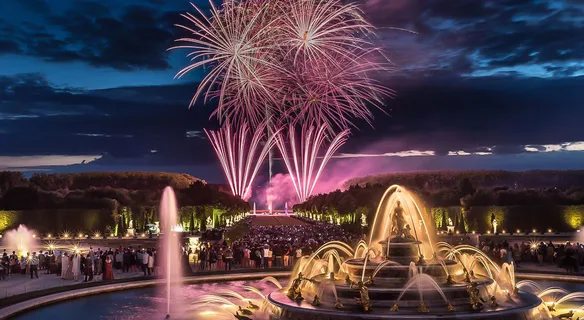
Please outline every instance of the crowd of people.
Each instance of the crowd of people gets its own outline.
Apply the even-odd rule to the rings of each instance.
[[[250,219],[244,219],[245,233],[230,243],[215,234],[205,234],[197,244],[185,243],[182,248],[181,263],[186,273],[251,268],[290,268],[303,256],[310,255],[323,244],[332,241],[341,241],[353,246],[362,238],[362,234],[349,232],[337,225],[315,221],[300,222],[296,225],[254,225]],[[19,256],[16,252],[9,253],[4,250],[0,262],[0,281],[11,275],[26,275],[37,279],[39,272],[55,274],[64,280],[82,281],[113,280],[116,273],[133,272],[142,272],[144,276],[154,276],[162,273],[159,269],[156,248],[143,248],[122,247],[115,249],[97,249],[64,251],[52,250],[28,253]],[[469,237],[462,237],[457,242],[475,246],[499,264],[506,263],[514,263],[517,268],[521,268],[524,261],[540,264],[555,264],[569,272],[577,272],[579,266],[584,264],[584,246],[577,243],[527,242],[516,241],[510,243],[505,240],[496,242],[492,239],[484,239],[473,243]]]
[[[521,268],[523,262],[527,262],[541,266],[546,266],[555,265],[559,268],[565,269],[568,273],[578,272],[580,266],[584,266],[584,244],[568,242],[555,243],[550,240],[546,241],[516,241],[508,242],[507,240],[495,241],[492,239],[486,239],[477,244],[473,244],[469,237],[459,238],[456,244],[463,244],[474,245],[499,265],[505,263],[514,264],[516,268]]]
[[[349,243],[356,243],[361,236],[345,231],[342,227],[324,222],[312,222],[307,224],[289,225],[272,225],[264,226],[251,224],[249,219],[243,222],[247,225],[247,231],[244,235],[230,243],[226,241],[218,241],[214,242],[204,241],[194,247],[189,248],[185,256],[194,271],[230,270],[234,268],[287,268],[293,266],[296,260],[304,255],[308,255],[324,243],[337,240]]]
[[[0,280],[4,280],[8,275],[30,275],[30,279],[37,278],[39,271],[49,274],[55,274],[64,280],[80,281],[83,276],[83,282],[98,280],[114,280],[114,270],[121,272],[133,272],[142,271],[144,276],[156,274],[156,248],[143,248],[133,249],[132,247],[115,249],[103,250],[99,248],[95,251],[91,246],[85,254],[76,248],[71,251],[50,250],[23,254],[19,255],[14,251],[10,254],[4,250],[0,263]]]

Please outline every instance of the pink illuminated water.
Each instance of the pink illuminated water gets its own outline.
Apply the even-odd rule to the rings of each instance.
[[[160,264],[164,269],[166,280],[166,317],[169,318],[171,313],[171,294],[178,291],[181,285],[181,279],[182,275],[181,268],[180,245],[180,235],[173,231],[173,227],[177,225],[177,206],[175,194],[171,187],[166,187],[163,192],[160,204],[160,209],[161,229],[163,234],[160,239],[160,245],[161,251],[159,255],[160,259],[164,259],[164,263]]]
[[[24,256],[28,253],[33,253],[30,251],[36,248],[36,240],[34,237],[34,232],[23,225],[19,225],[17,229],[10,230],[4,234],[4,246],[10,250],[14,250],[20,256]]]

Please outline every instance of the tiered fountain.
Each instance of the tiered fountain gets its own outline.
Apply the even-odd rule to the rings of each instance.
[[[552,319],[549,309],[536,294],[516,289],[513,265],[498,266],[479,250],[470,246],[453,247],[445,243],[434,243],[432,235],[436,234],[432,225],[426,223],[424,209],[410,192],[399,186],[392,186],[385,193],[379,205],[368,241],[361,241],[355,249],[342,242],[332,242],[320,248],[312,255],[304,258],[296,265],[289,286],[271,293],[267,297],[267,312],[272,319],[288,320],[361,319],[396,319],[431,318],[483,319],[487,318],[506,319]]]

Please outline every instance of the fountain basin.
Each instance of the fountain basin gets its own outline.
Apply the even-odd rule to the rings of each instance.
[[[398,312],[390,312],[390,304],[373,301],[371,311],[366,313],[360,310],[357,304],[345,305],[343,309],[335,309],[333,301],[322,301],[321,305],[317,307],[311,306],[309,296],[304,301],[298,302],[290,300],[286,295],[284,290],[279,290],[268,295],[268,300],[271,305],[271,314],[270,319],[275,320],[328,320],[351,319],[467,319],[527,320],[546,319],[552,319],[547,308],[537,296],[525,293],[520,294],[521,304],[512,304],[500,303],[500,307],[496,309],[491,309],[487,306],[481,312],[474,312],[469,306],[463,309],[459,308],[453,312],[449,312],[444,304],[434,306],[430,306],[425,302],[430,309],[429,313],[418,313],[418,304],[412,305],[401,305]]]

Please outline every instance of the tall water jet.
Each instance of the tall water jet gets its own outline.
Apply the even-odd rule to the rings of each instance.
[[[15,250],[19,257],[24,256],[36,247],[36,240],[34,236],[34,232],[23,225],[18,225],[20,226],[16,229],[11,230],[5,233],[4,238],[4,245],[11,250]]]
[[[180,287],[182,274],[180,250],[180,234],[174,231],[174,228],[177,224],[177,204],[175,194],[171,187],[166,187],[163,192],[160,204],[160,210],[161,228],[163,235],[160,239],[161,254],[158,256],[165,260],[164,267],[166,282],[166,319],[170,319],[171,309],[171,293],[175,291]]]

